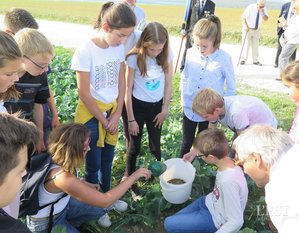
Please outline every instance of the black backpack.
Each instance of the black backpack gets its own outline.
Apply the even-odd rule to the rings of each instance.
[[[55,201],[44,205],[40,207],[39,202],[38,193],[39,185],[41,185],[49,171],[50,167],[55,163],[52,160],[50,155],[46,152],[40,154],[34,155],[30,158],[29,167],[26,174],[23,178],[22,187],[21,185],[20,205],[19,218],[28,215],[33,215],[37,214],[39,210],[51,205],[51,209],[49,219],[49,223],[48,230],[52,231],[51,230],[53,222],[53,217],[54,205],[68,194],[65,194],[61,197]]]

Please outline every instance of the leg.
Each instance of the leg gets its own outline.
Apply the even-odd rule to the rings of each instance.
[[[296,49],[297,45],[295,44],[289,44],[287,43],[284,47],[283,45],[282,51],[279,57],[279,69],[280,73],[284,70],[285,66],[289,63],[289,60],[291,56]]]
[[[259,52],[258,54],[259,44],[260,34],[259,30],[253,30],[252,33],[252,55],[253,63],[257,63],[258,62]]]
[[[134,98],[132,98],[132,102],[134,115],[136,121],[139,127],[139,132],[136,136],[130,135],[130,143],[127,156],[126,166],[128,174],[129,175],[130,175],[136,170],[136,166],[137,156],[139,155],[142,136],[144,123],[145,121],[145,116],[147,113],[142,103]]]
[[[67,213],[66,218],[72,225],[77,227],[84,223],[85,223],[92,220],[96,220],[108,212],[108,209],[100,208],[95,206],[89,205],[79,201],[74,198],[71,197],[69,203],[67,207]]]
[[[281,37],[278,37],[278,43],[276,56],[275,61],[275,66],[278,67],[278,62],[279,56],[281,52],[282,48],[279,42],[279,38]]]
[[[86,181],[90,182],[91,183],[98,184],[99,182],[99,178],[98,173],[101,167],[101,160],[102,148],[101,148],[96,145],[98,138],[98,120],[94,118],[90,119],[85,125],[89,128],[91,134],[90,135],[91,139],[90,146],[90,151],[87,153],[86,158],[86,172],[85,177]]]
[[[126,150],[128,150],[129,144],[129,137],[128,124],[128,120],[127,113],[125,105],[124,104],[122,111],[123,128],[123,130],[126,140]]]
[[[190,150],[191,149],[195,134],[197,123],[190,120],[184,114],[183,119],[183,137],[180,154],[181,159],[184,155],[185,154],[189,152]]]
[[[111,145],[105,143],[105,145],[102,149],[101,163],[101,167],[100,169],[102,177],[101,187],[104,193],[110,190],[111,179],[112,167],[113,160],[114,156],[114,151],[115,147]]]
[[[217,230],[213,222],[212,217],[210,213],[205,204],[205,197],[201,197],[185,208],[174,215],[166,218],[164,223],[164,227],[167,233],[179,233],[183,232],[190,233],[199,233],[216,232]]]
[[[163,101],[161,99],[161,101],[155,104],[153,108],[152,106],[150,111],[150,108],[149,110],[151,113],[147,119],[146,121],[147,131],[148,131],[149,147],[151,152],[155,157],[158,161],[161,161],[161,133],[162,125],[161,128],[155,127],[155,122],[153,122],[154,118],[160,113],[162,109],[162,105]]]

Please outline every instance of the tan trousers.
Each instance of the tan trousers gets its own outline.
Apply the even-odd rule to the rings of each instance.
[[[247,34],[244,46],[242,57],[241,61],[247,61],[249,50],[251,46],[252,49],[252,61],[254,62],[258,62],[258,51],[259,43],[260,33],[259,29],[255,30],[251,29],[250,28]],[[242,30],[242,41],[243,43],[246,34],[246,30]]]

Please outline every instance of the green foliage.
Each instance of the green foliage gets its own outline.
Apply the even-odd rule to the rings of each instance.
[[[200,196],[209,193],[213,188],[216,170],[215,166],[207,165],[201,159],[196,159],[192,165],[197,169],[190,200],[183,204],[179,205],[174,205],[169,203],[163,198],[158,178],[155,178],[148,181],[142,180],[138,181],[138,185],[143,193],[142,200],[133,200],[129,192],[122,198],[129,203],[129,210],[124,213],[111,212],[110,215],[114,224],[108,229],[103,229],[98,227],[95,221],[89,223],[81,227],[82,232],[113,232],[117,233],[128,232],[132,233],[163,232],[163,222],[165,217],[173,214],[187,205]],[[64,121],[72,121],[78,99],[76,82],[74,72],[70,70],[70,63],[72,51],[60,48],[56,48],[57,55],[51,65],[52,72],[50,76],[51,89],[53,90],[60,118]],[[173,94],[168,117],[166,121],[163,125],[161,141],[162,141],[162,162],[170,158],[178,157],[179,153],[182,136],[182,131],[181,126],[182,118],[179,87],[180,78],[179,74],[175,74],[173,78]],[[254,183],[251,179],[247,178],[249,190],[249,198],[245,212],[244,227],[240,232],[245,233],[261,232],[266,233],[270,232],[268,225],[269,218],[265,210],[264,191],[256,187]],[[286,95],[270,92],[266,90],[260,90],[243,84],[237,86],[238,94],[254,95],[264,100],[274,112],[279,122],[279,126],[284,130],[288,130],[292,119],[295,106]],[[124,175],[126,154],[125,151],[125,138],[122,132],[122,123],[119,128],[120,133],[119,142],[116,148],[113,166],[112,186],[116,186]],[[145,130],[142,142],[141,151],[137,164],[138,167],[148,167],[154,161],[154,157],[149,153],[146,130]],[[233,133],[227,129],[224,129],[228,138],[231,140]]]

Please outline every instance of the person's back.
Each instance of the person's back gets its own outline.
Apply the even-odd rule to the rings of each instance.
[[[193,150],[197,152],[196,154],[207,163],[216,165],[218,169],[217,172],[214,190],[206,196],[201,197],[188,206],[171,217],[166,218],[164,225],[167,232],[197,232],[201,233],[208,232],[237,232],[243,226],[243,212],[244,212],[248,196],[248,189],[246,180],[243,172],[241,168],[235,165],[233,160],[228,157],[229,146],[223,130],[216,129],[208,129],[201,132],[194,141]],[[195,158],[195,154],[189,154],[184,155],[184,159],[191,162]]]
[[[250,126],[256,124],[268,124],[276,128],[277,126],[277,121],[272,111],[263,101],[258,98],[253,96],[238,95],[236,96],[230,96],[224,97],[225,112],[224,116],[220,117],[218,121],[223,125],[229,128],[235,132],[241,131]]]

